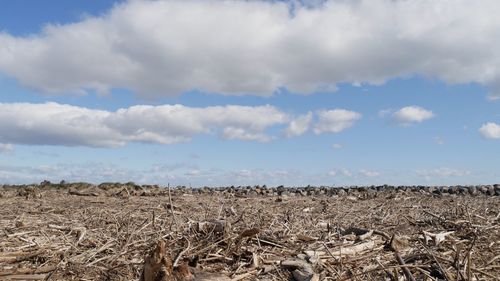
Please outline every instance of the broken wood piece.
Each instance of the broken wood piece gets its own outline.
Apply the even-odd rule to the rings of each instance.
[[[408,281],[416,281],[410,270],[406,267],[406,265],[404,261],[399,253],[399,249],[402,248],[401,244],[402,239],[398,239],[397,235],[393,235],[390,242],[389,243],[389,248],[393,251],[395,256],[398,263],[402,268],[404,274]]]
[[[325,252],[319,251],[305,251],[303,252],[307,255],[307,259],[309,262],[310,263],[314,265],[318,263],[321,259],[322,255],[325,255]]]
[[[77,245],[82,241],[86,233],[86,228],[84,227],[79,227],[72,229],[72,233],[74,231],[78,235],[77,239],[76,244]]]
[[[319,275],[317,274],[312,274],[306,273],[301,270],[297,270],[299,269],[295,270],[292,273],[293,276],[296,281],[319,281]]]
[[[296,236],[298,240],[305,242],[312,242],[317,240],[317,238],[308,236],[306,235],[299,234]]]
[[[330,225],[329,223],[324,221],[321,221],[319,222],[315,225],[323,230],[329,231],[330,229]]]
[[[288,269],[292,271],[292,274],[295,280],[300,281],[310,281],[315,280],[315,274],[312,268],[312,265],[305,261],[300,259],[289,259],[291,260],[287,260],[281,261],[281,266]]]
[[[75,233],[77,235],[77,239],[76,244],[77,245],[81,242],[86,234],[86,230],[87,231],[85,227],[77,227],[73,228],[62,226],[51,224],[49,224],[48,227],[52,229],[55,229],[63,231],[69,231],[70,235],[71,233]]]
[[[2,280],[45,280],[47,276],[47,274],[18,274],[17,275],[3,276],[6,278]]]
[[[349,256],[358,254],[365,251],[372,250],[376,245],[374,241],[370,240],[362,243],[347,247],[343,247],[341,246],[339,250],[333,251],[332,252],[329,248],[328,251],[331,256]]]
[[[247,229],[241,232],[239,236],[241,237],[239,238],[251,237],[259,234],[260,233],[260,229],[258,228],[253,228],[251,229]]]
[[[18,275],[32,275],[48,273],[53,271],[56,270],[56,266],[44,266],[32,269],[28,268],[20,268],[5,270],[0,271],[0,279],[6,279],[2,277],[6,277]]]
[[[374,232],[375,231],[363,228],[351,227],[341,232],[342,236],[343,235],[355,234],[357,239],[357,240],[362,241],[366,240],[367,238],[371,237]]]
[[[193,279],[189,279],[185,280],[194,281],[236,281],[241,280],[247,277],[252,275],[254,273],[246,273],[236,277],[232,279],[222,274],[216,273],[210,273],[198,271],[195,270],[194,278]]]
[[[276,247],[286,249],[287,247],[283,245],[280,244],[272,239],[273,238],[267,237],[259,237],[258,243],[264,244]],[[252,240],[256,240],[257,241],[254,237]]]
[[[427,241],[433,240],[435,244],[435,246],[437,246],[442,242],[446,240],[446,236],[450,235],[454,233],[454,231],[447,232],[443,232],[435,234],[430,232],[424,231],[422,231],[424,235],[424,239],[426,244],[429,242]]]
[[[37,250],[39,251],[26,252],[6,253],[0,253],[0,262],[5,263],[17,263],[37,256],[43,253],[45,251],[41,250]]]
[[[68,194],[78,196],[92,196],[94,197],[99,196],[99,193],[93,192],[82,192],[75,190],[68,190]]]
[[[313,273],[311,265],[307,262],[303,260],[299,259],[288,259],[290,260],[285,260],[280,263],[282,267],[284,267],[288,269],[294,269],[292,270],[298,269],[306,271],[312,274]]]
[[[189,239],[186,239],[187,243],[187,247],[179,253],[174,261],[173,266],[173,267],[177,267],[179,262],[184,254],[190,250],[191,245]]]
[[[390,243],[386,246],[388,246],[390,250],[395,251],[399,251],[397,252],[404,250],[408,245],[408,241],[402,237],[394,235],[393,235],[388,243]]]
[[[226,236],[231,228],[230,224],[228,221],[222,220],[211,220],[207,221],[199,222],[196,225],[196,231],[199,232],[206,234],[213,233],[218,234],[222,234]]]
[[[173,267],[171,258],[166,255],[165,242],[161,240],[157,244],[155,248],[145,259],[143,270],[140,281],[172,281],[176,280],[173,274]]]
[[[253,275],[258,272],[256,270],[252,270],[252,271],[238,275],[231,279],[199,279],[198,277],[194,280],[197,281],[217,281],[221,280],[222,281],[226,280],[235,281],[239,281],[247,278]]]
[[[174,268],[171,257],[166,253],[166,243],[162,240],[160,240],[155,247],[145,259],[144,265],[140,281],[219,281],[230,281],[228,277],[221,274],[203,272],[190,268],[185,264],[181,264]]]
[[[7,234],[5,235],[9,238],[13,238],[19,236],[21,236],[35,232],[33,231],[26,231],[24,232],[20,232],[11,234]]]
[[[252,258],[253,268],[260,268],[260,260],[259,256],[255,253],[252,253]]]

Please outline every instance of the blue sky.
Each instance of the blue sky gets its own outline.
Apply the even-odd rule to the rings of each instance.
[[[0,12],[0,183],[32,183],[46,179],[95,182],[112,181],[202,186],[262,184],[277,185],[458,184],[497,183],[500,178],[498,159],[500,152],[500,56],[496,51],[500,46],[500,22],[492,11],[500,7],[496,0],[472,5],[467,1],[288,1],[42,1],[21,0],[3,3]]]

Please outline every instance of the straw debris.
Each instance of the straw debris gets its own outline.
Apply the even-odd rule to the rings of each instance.
[[[498,196],[479,193],[438,193],[433,189],[383,189],[370,196],[362,189],[339,190],[304,188],[297,192],[293,189],[254,187],[209,189],[163,188],[152,186],[140,186],[129,184],[81,185],[74,184],[15,187],[0,186],[0,280],[139,280],[143,281],[226,280],[288,280],[307,281],[332,280],[500,280],[500,201]]]

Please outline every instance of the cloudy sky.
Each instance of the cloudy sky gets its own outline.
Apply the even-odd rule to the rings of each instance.
[[[0,183],[29,183],[43,180],[100,182],[113,181],[199,186],[262,184],[274,185],[433,184],[475,184],[500,182],[500,34],[500,1],[436,0],[223,1],[219,0],[112,1],[62,0],[18,0],[3,2],[0,11]]]

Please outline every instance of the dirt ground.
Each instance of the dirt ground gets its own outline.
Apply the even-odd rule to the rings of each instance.
[[[26,192],[3,191],[0,195],[0,280],[140,280],[143,269],[144,259],[161,239],[165,242],[167,254],[175,264],[187,267],[194,273],[194,280],[455,280],[500,280],[500,196],[438,195],[430,193],[406,192],[380,192],[374,196],[367,197],[350,195],[319,196],[283,195],[270,194],[245,196],[222,192],[194,193],[172,190],[170,197],[165,190],[143,196],[136,196],[127,191],[99,193],[72,193],[63,189]],[[203,273],[220,273],[219,277],[202,278]]]

